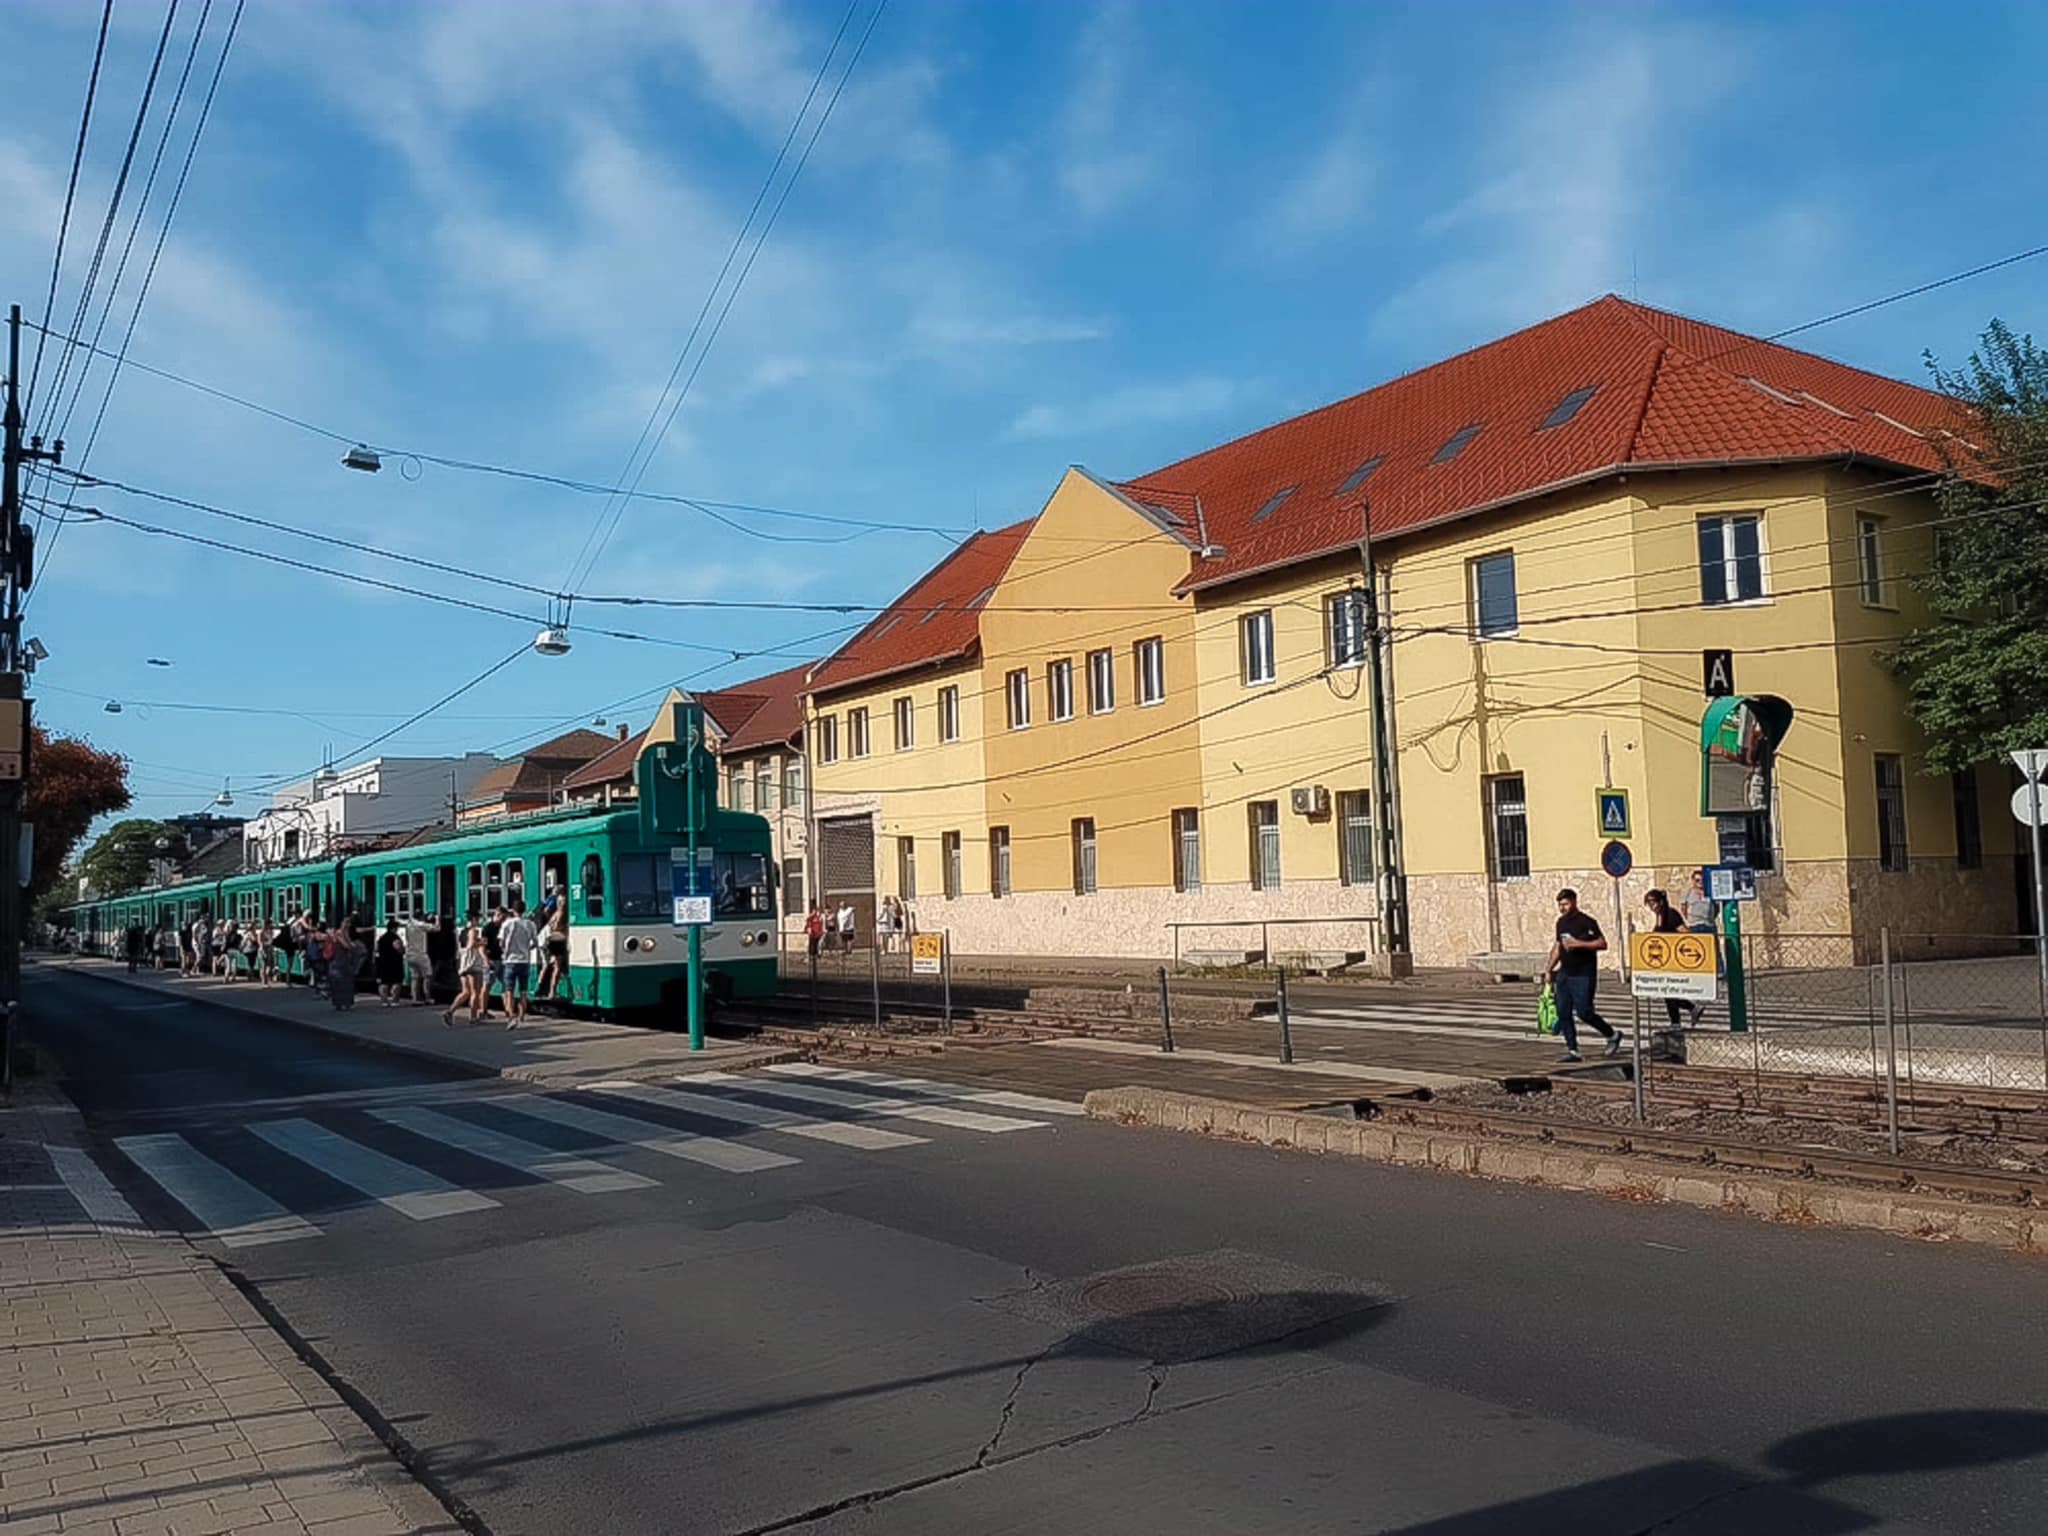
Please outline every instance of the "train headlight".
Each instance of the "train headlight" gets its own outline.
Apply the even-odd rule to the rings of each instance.
[[[770,943],[770,935],[768,931],[762,930],[755,935],[755,941],[764,947]]]
[[[755,941],[754,935],[747,933],[742,933],[741,940],[743,947],[751,947]]]
[[[624,942],[624,947],[627,952],[636,952],[640,946],[640,940],[635,936],[628,936]]]

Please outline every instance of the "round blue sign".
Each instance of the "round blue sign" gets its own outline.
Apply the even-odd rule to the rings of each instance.
[[[1601,867],[1610,876],[1617,879],[1627,876],[1632,868],[1632,854],[1627,844],[1616,840],[1607,842],[1601,853]]]

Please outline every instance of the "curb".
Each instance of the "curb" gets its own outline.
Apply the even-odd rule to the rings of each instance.
[[[214,992],[203,1001],[281,1027],[313,1033],[363,1051],[395,1055],[424,1062],[468,1078],[519,1081],[542,1086],[572,1087],[585,1076],[634,1080],[632,1069],[571,1075],[525,1066],[494,1067],[420,1046],[365,1037],[316,1020],[278,1015],[237,998],[225,998]],[[721,1063],[721,1069],[744,1069],[802,1059],[802,1050],[764,1048],[742,1059],[728,1058]],[[129,986],[131,990],[177,996],[171,989],[125,981],[125,972],[67,969],[69,973]],[[651,1076],[661,1079],[674,1074],[666,1065]]]
[[[1270,1110],[1165,1090],[1128,1086],[1089,1091],[1083,1105],[1089,1117],[1402,1165],[1427,1166],[1475,1176],[1708,1208],[1786,1224],[1868,1229],[1931,1241],[1965,1241],[2032,1255],[2048,1250],[2048,1213],[1923,1195],[1849,1188],[1767,1176],[1722,1174],[1709,1167],[1532,1147],[1436,1129],[1398,1128],[1284,1110]]]

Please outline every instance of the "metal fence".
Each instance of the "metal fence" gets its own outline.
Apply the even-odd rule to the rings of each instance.
[[[1742,987],[1747,1028],[1732,1028],[1734,977],[1723,981],[1720,1000],[1695,1021],[1684,1004],[1669,1018],[1664,1003],[1642,1002],[1642,1023],[1689,1065],[1746,1074],[1749,1097],[1762,1109],[1791,1100],[1825,1100],[1846,1113],[1862,1102],[1897,1141],[1898,1127],[1926,1111],[1964,1103],[2048,1113],[2048,985],[2033,941],[1884,930],[1875,963],[1857,964],[1857,946],[1844,934],[1744,936]]]

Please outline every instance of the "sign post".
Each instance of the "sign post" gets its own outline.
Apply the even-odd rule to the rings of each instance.
[[[687,1020],[691,1050],[704,1049],[702,929],[713,920],[713,881],[708,874],[715,852],[705,839],[710,829],[715,778],[706,743],[701,706],[688,702],[674,705],[674,740],[652,744],[643,752],[635,768],[641,837],[647,842],[681,833],[683,846],[671,849],[673,926],[687,928]]]
[[[1624,841],[1631,835],[1627,790],[1612,787],[1612,766],[1608,732],[1603,731],[1601,737],[1603,786],[1596,790],[1596,808],[1600,834],[1610,840],[1602,851],[1602,864],[1611,879],[1615,935],[1617,939],[1626,931],[1621,880],[1632,865],[1632,857]]]
[[[2048,881],[2044,881],[2042,828],[2044,813],[2048,813],[2048,795],[2044,795],[2043,779],[2048,776],[2048,749],[2014,750],[2010,756],[2027,780],[2013,798],[2014,815],[2029,824],[2034,877],[2034,921],[2039,987],[2044,1014],[2048,1014]]]
[[[1794,709],[1786,699],[1770,694],[1744,695],[1732,693],[1710,699],[1701,720],[1701,816],[1743,819],[1745,833],[1744,864],[1715,866],[1713,878],[1726,884],[1728,895],[1712,889],[1708,894],[1722,904],[1731,1031],[1745,1031],[1749,1023],[1743,969],[1738,901],[1755,899],[1755,885],[1746,836],[1748,817],[1768,818],[1773,801],[1776,750],[1794,720]],[[1704,681],[1715,681],[1711,666]]]

